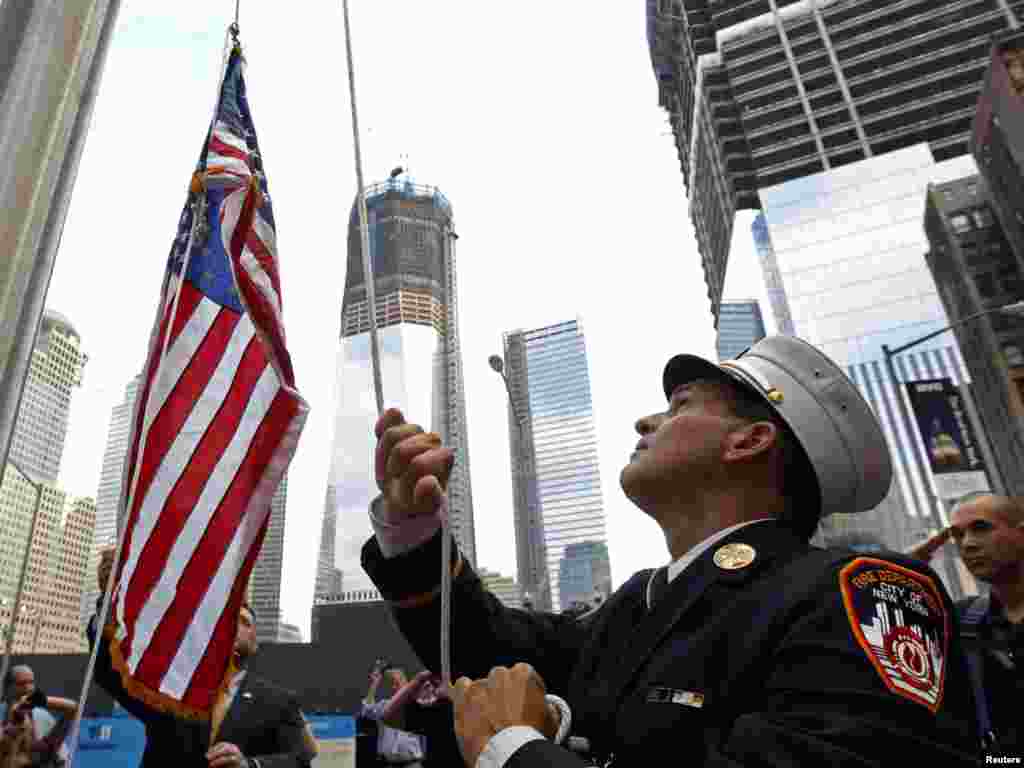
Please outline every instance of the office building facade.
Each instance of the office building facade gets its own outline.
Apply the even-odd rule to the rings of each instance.
[[[249,591],[249,602],[256,614],[257,637],[267,642],[277,641],[282,630],[281,600],[284,540],[286,517],[288,477],[286,472],[271,500],[271,508],[264,540],[250,576]]]
[[[509,415],[513,484],[515,492],[514,522],[517,557],[517,581],[536,608],[558,610],[567,606],[561,601],[561,564],[571,546],[585,544],[606,545],[605,523],[593,409],[582,323],[579,319],[533,330],[517,330],[504,334],[504,361],[512,399],[509,406]]]
[[[81,385],[85,365],[88,359],[81,347],[80,337],[68,319],[48,308],[43,315],[18,411],[17,421],[9,449],[10,458],[34,477],[52,485],[56,485],[67,431],[73,390]]]
[[[67,318],[47,308],[41,322],[11,440],[10,457],[0,485],[0,621],[7,632],[12,625],[17,586],[25,558],[28,553],[23,593],[14,633],[14,652],[78,652],[84,648],[80,620],[95,526],[96,505],[92,498],[70,498],[57,484],[74,388],[80,386],[87,357],[82,350],[80,336]]]
[[[766,335],[763,319],[758,301],[753,299],[723,301],[720,309],[716,343],[717,354],[719,361],[734,359]]]
[[[971,139],[971,148],[980,172],[986,181],[988,197],[1011,247],[1019,259],[1024,258],[1024,33],[1017,32],[998,35],[992,48],[983,89],[978,101]]]
[[[90,560],[90,570],[95,574],[101,550],[117,545],[117,537],[123,522],[123,515],[120,509],[124,464],[128,449],[131,425],[140,379],[137,375],[126,385],[124,399],[112,408],[96,500],[96,524]],[[83,595],[82,610],[82,621],[83,631],[94,611],[99,592],[96,585],[90,580]]]
[[[776,323],[777,332],[786,335],[796,335],[789,309],[784,286],[765,218],[763,213],[759,212],[752,223],[752,233],[757,257],[761,267],[770,308]]]
[[[790,180],[827,171],[927,141],[936,162],[966,153],[974,111],[988,59],[991,34],[1019,27],[1024,16],[1024,0],[680,0],[648,0],[648,41],[662,105],[671,121],[713,313],[718,314],[736,210],[761,208],[760,192]]]
[[[415,184],[410,178],[398,177],[365,190],[385,407],[399,406],[408,419],[440,434],[445,444],[455,449],[456,461],[448,486],[451,528],[466,559],[475,564],[475,541],[461,354],[459,346],[455,241],[451,203],[436,188]],[[371,534],[367,509],[377,490],[373,477],[374,425],[377,418],[370,353],[370,326],[357,205],[353,205],[349,223],[347,268],[342,308],[337,375],[338,397],[327,499],[333,499],[333,519],[325,520],[324,533],[334,529],[334,541],[321,541],[323,586],[330,580],[326,552],[334,546],[334,563],[347,592],[353,593],[372,588],[360,565],[360,548]]]
[[[491,592],[505,607],[518,608],[523,608],[522,591],[520,587],[512,577],[508,577],[496,572],[491,571],[485,568],[481,568],[478,573],[484,588]]]
[[[930,243],[927,261],[972,378],[974,398],[994,454],[1004,490],[1015,496],[1024,495],[1024,400],[1020,384],[1024,383],[1024,316],[998,311],[1003,307],[1024,301],[1024,257],[1014,253],[994,208],[988,189],[982,177],[974,176],[928,187],[924,224]]]
[[[561,607],[566,609],[582,605],[590,606],[607,598],[612,593],[610,562],[606,543],[597,541],[585,541],[569,544],[565,549],[559,568],[558,578]]]
[[[946,510],[940,507],[916,427],[903,416],[906,403],[903,382],[949,376],[957,386],[969,380],[952,336],[944,334],[915,345],[892,361],[897,381],[889,374],[883,347],[898,348],[950,324],[924,257],[929,245],[921,222],[927,185],[951,181],[975,170],[969,154],[936,164],[928,144],[921,144],[828,171],[792,180],[759,192],[781,288],[780,297],[797,335],[814,344],[845,369],[878,416],[893,457],[895,480],[888,496],[876,510],[852,517],[836,516],[823,522],[822,535],[831,542],[873,531],[889,549],[906,550],[926,532],[942,525]]]

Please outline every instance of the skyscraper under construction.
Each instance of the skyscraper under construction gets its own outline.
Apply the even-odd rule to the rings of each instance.
[[[436,432],[456,451],[456,461],[448,488],[452,531],[464,555],[475,565],[475,544],[461,355],[459,347],[455,251],[452,206],[437,188],[416,184],[408,176],[397,175],[365,190],[385,407],[400,406],[408,420]],[[370,320],[362,258],[358,205],[353,205],[349,221],[348,253],[337,364],[337,402],[325,521],[319,570],[334,577],[317,579],[317,593],[340,583],[346,592],[371,587],[360,565],[360,549],[371,533],[367,507],[377,493],[372,462],[375,440],[373,429],[377,417],[370,351]]]
[[[648,35],[661,105],[669,113],[713,311],[717,319],[736,210],[762,208],[759,190],[927,141],[937,163],[967,153],[973,115],[989,56],[991,35],[1019,27],[1024,19],[1024,0],[647,0]]]

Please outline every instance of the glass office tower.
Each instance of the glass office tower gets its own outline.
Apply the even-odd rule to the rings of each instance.
[[[719,361],[732,360],[763,338],[766,334],[759,302],[753,299],[723,301],[720,310],[717,332],[716,349]]]
[[[974,161],[967,154],[938,164],[924,143],[839,168],[792,180],[761,191],[765,219],[782,288],[781,298],[796,335],[814,344],[844,368],[879,417],[893,457],[895,479],[888,497],[874,511],[853,516],[834,516],[823,522],[822,531],[827,541],[855,543],[904,550],[942,523],[942,509],[923,456],[916,428],[901,417],[900,397],[905,399],[903,381],[948,377],[957,385],[969,379],[952,335],[943,334],[913,347],[893,360],[898,382],[888,374],[882,346],[898,347],[949,325],[925,258],[929,245],[922,223],[928,184],[952,180],[974,171]]]
[[[401,407],[407,419],[441,435],[445,444],[456,449],[456,463],[449,485],[451,528],[465,557],[475,565],[475,548],[461,355],[459,349],[453,220],[451,205],[438,189],[417,184],[405,176],[369,187],[366,196],[385,407]],[[371,534],[367,506],[377,494],[372,459],[376,439],[373,430],[377,417],[371,364],[368,304],[363,272],[357,206],[353,205],[349,225],[347,266],[336,373],[338,395],[325,519],[319,570],[334,576],[318,579],[318,591],[342,584],[345,591],[365,591],[371,586],[360,565],[360,549]]]
[[[658,86],[658,98],[671,124],[712,309],[716,316],[722,296],[736,210],[763,208],[759,193],[790,180],[861,162],[927,141],[938,162],[967,153],[972,121],[988,63],[992,34],[1024,25],[1024,0],[649,0],[646,4],[650,54]]]
[[[513,481],[515,488],[515,526],[519,583],[537,608],[556,610],[568,608],[574,601],[591,601],[595,588],[607,596],[611,582],[595,428],[584,337],[580,319],[531,330],[516,330],[504,335],[504,354],[512,401],[509,414]]]

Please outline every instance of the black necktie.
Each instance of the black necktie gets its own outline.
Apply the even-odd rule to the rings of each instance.
[[[656,572],[651,581],[649,591],[649,610],[653,610],[663,596],[666,592],[669,584],[668,579],[668,567],[663,567]]]

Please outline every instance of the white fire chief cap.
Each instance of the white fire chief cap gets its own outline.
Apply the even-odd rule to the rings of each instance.
[[[715,378],[737,382],[768,404],[792,432],[812,465],[820,490],[820,516],[867,511],[877,506],[889,490],[893,475],[890,454],[879,424],[873,412],[851,381],[837,365],[812,345],[793,336],[777,335],[762,339],[734,360],[715,364],[696,356],[683,354],[673,357],[664,368],[663,385],[667,399],[679,385],[700,379]]]

